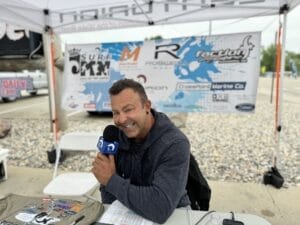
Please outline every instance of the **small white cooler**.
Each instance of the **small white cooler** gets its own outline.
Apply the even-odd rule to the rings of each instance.
[[[7,171],[7,158],[9,150],[7,149],[0,149],[0,181],[6,180],[8,178]]]

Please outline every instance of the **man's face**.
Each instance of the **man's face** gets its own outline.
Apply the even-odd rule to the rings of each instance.
[[[140,96],[130,88],[126,88],[117,95],[111,95],[111,104],[113,115],[113,119],[115,124],[125,133],[127,137],[131,138],[142,139],[146,136],[150,128],[151,124],[149,118],[150,114],[147,114],[147,112],[150,112],[151,104],[149,100],[144,103],[142,103]]]

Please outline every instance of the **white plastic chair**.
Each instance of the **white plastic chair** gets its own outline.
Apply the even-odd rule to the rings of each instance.
[[[51,182],[44,188],[43,193],[50,196],[82,196],[94,199],[88,194],[98,186],[98,181],[91,172],[71,172],[63,173],[57,176],[57,174],[59,163],[59,159],[62,151],[97,151],[97,142],[99,137],[99,133],[69,133],[62,136],[56,149],[56,159],[54,167],[53,177]]]

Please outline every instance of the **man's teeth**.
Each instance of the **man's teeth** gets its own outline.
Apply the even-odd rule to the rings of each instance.
[[[125,125],[126,128],[130,128],[133,127],[134,124],[129,124]]]

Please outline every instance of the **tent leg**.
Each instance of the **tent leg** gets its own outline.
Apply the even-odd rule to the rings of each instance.
[[[284,180],[283,176],[279,173],[278,168],[279,167],[280,168],[281,167],[281,163],[279,155],[280,153],[280,136],[282,128],[281,118],[282,106],[283,84],[284,75],[285,69],[285,50],[286,34],[287,12],[288,11],[284,11],[283,19],[282,34],[282,45],[280,53],[281,54],[280,61],[280,71],[278,76],[277,77],[277,90],[276,102],[275,135],[276,147],[274,152],[273,153],[273,165],[270,170],[264,173],[263,180],[264,184],[270,184],[277,188],[279,188],[283,186]]]
[[[57,148],[58,138],[58,132],[57,117],[56,112],[55,95],[55,80],[54,59],[54,41],[52,35],[52,31],[50,30],[43,34],[44,46],[44,51],[46,63],[46,70],[48,75],[49,91],[49,100],[50,116],[51,130],[54,134],[53,138],[54,140],[54,144]]]
[[[278,102],[278,111],[276,121],[277,121],[276,126],[276,138],[277,144],[276,153],[274,157],[273,164],[273,166],[280,168],[281,166],[281,161],[279,160],[280,150],[280,136],[282,128],[282,123],[281,119],[282,115],[282,110],[283,104],[282,106],[283,92],[283,85],[285,69],[285,49],[286,35],[287,15],[287,11],[284,11],[283,17],[282,36],[282,46],[281,53],[280,72],[279,86],[278,95],[279,93]]]

